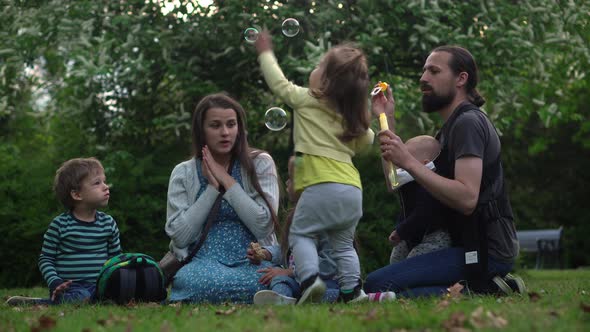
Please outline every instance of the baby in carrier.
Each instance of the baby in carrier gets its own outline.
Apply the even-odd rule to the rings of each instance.
[[[390,263],[396,263],[404,259],[446,248],[451,246],[451,238],[447,230],[444,211],[445,207],[412,178],[409,173],[402,169],[396,169],[399,185],[397,189],[400,198],[401,210],[397,225],[389,237],[390,242],[394,245],[390,258]],[[434,171],[435,167],[433,162],[441,151],[440,143],[433,136],[422,135],[410,139],[405,143],[409,151],[417,160],[421,161],[429,168]]]

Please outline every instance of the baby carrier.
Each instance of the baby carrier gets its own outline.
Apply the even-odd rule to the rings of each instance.
[[[487,224],[497,222],[501,219],[507,219],[513,222],[514,218],[508,195],[505,188],[503,170],[500,154],[493,162],[483,168],[479,199],[475,211],[469,216],[453,211],[449,218],[455,222],[450,224],[452,240],[461,244],[465,250],[465,268],[469,287],[476,292],[487,293],[496,291],[490,285],[488,272],[488,243]],[[470,111],[479,112],[482,116],[486,116],[475,106],[469,103],[465,103],[456,110],[448,121],[447,129],[440,132],[437,137],[443,147],[441,153],[435,162],[438,174],[453,179],[454,175],[455,162],[450,156],[447,138],[454,126],[456,120],[462,113]]]
[[[151,257],[147,255],[139,253],[125,253],[113,257],[104,263],[97,280],[97,297],[99,301],[112,301],[118,304],[125,304],[131,301],[144,302],[159,302],[166,299],[167,295],[164,276],[156,261]]]

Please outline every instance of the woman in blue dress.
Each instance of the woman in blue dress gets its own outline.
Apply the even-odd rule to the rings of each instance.
[[[166,232],[171,239],[170,248],[179,259],[184,259],[195,245],[203,230],[210,211],[218,195],[223,192],[219,211],[200,250],[187,264],[180,269],[173,280],[170,301],[220,303],[224,302],[241,303],[251,303],[254,293],[266,287],[258,282],[260,275],[255,271],[267,265],[253,265],[246,257],[247,246],[252,242],[258,242],[263,246],[276,244],[275,232],[278,228],[276,213],[278,207],[279,193],[276,168],[273,160],[269,154],[250,148],[246,138],[245,112],[240,104],[225,94],[215,94],[204,97],[198,104],[193,115],[192,130],[194,157],[177,165],[171,173],[168,191]]]

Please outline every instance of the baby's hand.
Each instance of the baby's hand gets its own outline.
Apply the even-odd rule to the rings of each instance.
[[[272,44],[272,38],[269,32],[266,29],[261,32],[260,32],[256,41],[255,44],[256,49],[258,54],[260,54],[266,51],[272,50],[273,49]]]
[[[388,239],[390,239],[389,240],[393,246],[397,246],[401,241],[401,239],[396,231],[397,230],[393,230],[393,231],[390,235]]]

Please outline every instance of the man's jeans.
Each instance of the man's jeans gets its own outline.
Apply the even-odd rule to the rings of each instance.
[[[403,261],[386,266],[371,273],[367,276],[364,289],[368,293],[390,291],[395,292],[398,297],[413,297],[436,296],[447,293],[447,288],[460,281],[466,280],[466,274],[464,266],[465,259],[463,248],[445,248],[444,249],[430,253],[409,258]],[[497,275],[504,277],[512,269],[513,263],[500,263],[489,256],[488,263],[488,274],[489,280]]]

